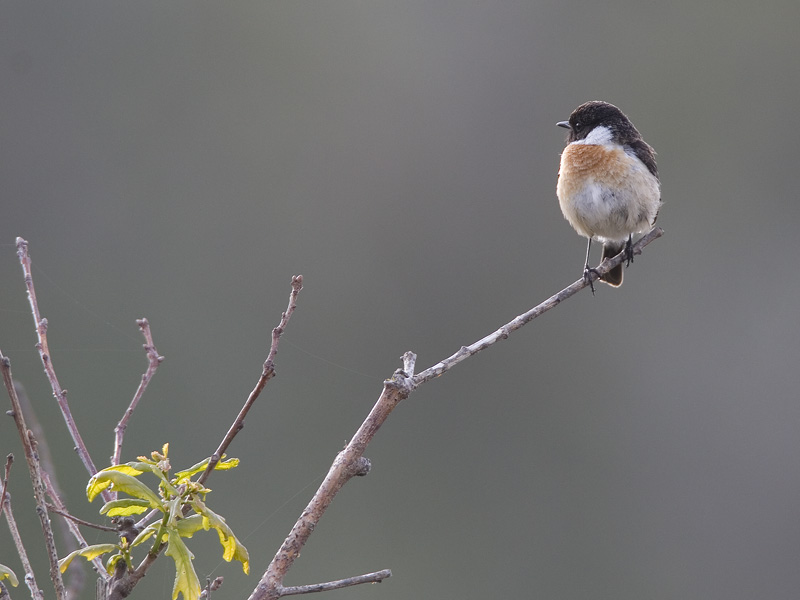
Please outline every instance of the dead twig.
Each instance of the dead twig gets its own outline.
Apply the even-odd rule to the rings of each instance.
[[[35,323],[38,341],[36,345],[47,377],[69,432],[75,445],[77,453],[90,475],[95,475],[97,471],[72,415],[67,399],[67,391],[61,387],[53,366],[47,338],[47,331],[48,323],[46,318],[41,317],[32,277],[31,260],[28,250],[28,242],[19,236],[16,240],[17,253],[23,270],[30,305]],[[104,490],[102,494],[105,501],[113,499],[112,495],[108,490]]]
[[[298,519],[250,596],[249,600],[278,600],[288,588],[282,586],[283,579],[302,549],[324,513],[338,492],[354,475],[363,474],[363,453],[377,431],[398,404],[407,397],[420,385],[443,374],[460,362],[506,338],[512,333],[589,285],[590,281],[582,278],[516,318],[489,335],[468,346],[463,346],[458,352],[414,376],[416,356],[408,351],[403,357],[403,368],[396,371],[391,379],[384,381],[383,391],[371,411],[347,446],[338,454],[319,488]],[[620,254],[601,263],[590,276],[594,280],[605,274],[626,258]],[[655,228],[639,240],[633,247],[634,254],[640,254],[643,248],[663,234],[663,229]]]
[[[24,388],[17,380],[13,382],[28,425],[38,443],[37,452],[40,461],[42,474],[47,493],[55,507],[65,511],[67,510],[60,496],[60,490],[55,474],[55,466],[46,436],[33,406],[30,401]],[[70,552],[76,549],[88,545],[76,525],[65,519],[54,520],[59,528],[66,552]],[[86,573],[85,564],[81,561],[74,564],[65,580],[68,598],[79,598],[85,585]],[[103,566],[101,558],[96,558],[92,561],[102,577],[108,577]]]
[[[4,468],[4,475],[2,484],[2,488],[0,488],[0,511],[3,508],[7,490],[8,485],[8,481],[10,470],[14,460],[14,455],[10,453],[6,458],[6,462]]]
[[[588,280],[582,278],[528,311],[520,315],[494,332],[468,346],[463,346],[454,354],[414,376],[415,387],[441,375],[460,362],[501,340],[505,339],[511,334],[542,314],[553,308],[568,298],[590,285]],[[595,269],[590,272],[591,280],[595,281],[625,260],[625,253],[621,252],[616,256],[605,260]],[[635,243],[632,248],[634,255],[640,255],[643,248],[663,235],[664,230],[658,227],[653,229]]]
[[[206,585],[200,595],[200,599],[206,599],[210,598],[212,592],[216,591],[221,587],[224,582],[224,579],[221,575],[212,580],[208,577],[207,580]]]
[[[302,288],[303,280],[302,275],[292,277],[291,290],[287,310],[282,314],[279,324],[272,331],[272,339],[269,353],[262,369],[262,373],[255,387],[245,402],[242,408],[217,449],[212,455],[207,467],[197,480],[200,484],[204,483],[235,437],[243,427],[246,415],[260,394],[267,382],[275,376],[275,367],[274,363],[280,339],[296,307],[297,298]],[[126,573],[120,578],[110,583],[107,600],[119,600],[128,596],[133,589],[147,572],[167,544],[163,543],[153,551],[148,553],[139,565],[132,571]],[[139,523],[145,523],[144,519]]]
[[[31,431],[27,428],[21,406],[14,385],[10,367],[10,360],[0,352],[0,368],[2,372],[4,383],[12,404],[12,415],[22,442],[36,503],[37,513],[45,540],[45,544],[50,565],[50,578],[55,590],[58,600],[66,600],[66,591],[58,565],[58,559],[51,521],[48,514],[45,496],[46,489],[36,448],[36,441]]]
[[[252,391],[218,447],[212,455],[207,467],[198,479],[200,485],[205,482],[235,437],[244,426],[245,417],[269,380],[276,375],[274,363],[280,339],[296,307],[297,299],[303,285],[303,275],[297,275],[292,278],[290,295],[287,309],[282,315],[278,326],[273,329],[271,345],[267,358],[264,362],[261,375],[255,387]]]
[[[47,503],[48,510],[63,517],[68,521],[76,524],[81,525],[102,531],[118,533],[118,529],[114,527],[97,524],[84,520],[74,516],[50,503]]]
[[[19,557],[25,572],[24,578],[25,582],[31,593],[32,600],[44,600],[44,594],[37,584],[31,563],[25,549],[12,511],[10,495],[7,491],[7,482],[11,466],[13,462],[13,454],[8,454],[6,462],[4,476],[3,492],[0,496],[0,507],[5,515],[7,523]]]
[[[145,317],[136,321],[145,339],[144,347],[148,360],[148,366],[135,393],[131,402],[115,429],[115,438],[114,451],[110,461],[112,465],[120,465],[123,440],[125,431],[128,423],[135,409],[143,395],[150,381],[158,368],[164,357],[159,355],[152,338],[149,322]]]
[[[285,596],[321,592],[334,590],[366,583],[379,583],[392,575],[391,570],[387,569],[381,571],[339,580],[323,583],[282,588],[281,596]]]

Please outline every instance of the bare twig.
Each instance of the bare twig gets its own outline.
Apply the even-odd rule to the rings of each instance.
[[[0,488],[0,509],[2,509],[6,494],[8,485],[8,481],[10,470],[14,460],[14,455],[10,453],[6,458],[6,462],[4,468],[4,475],[2,484],[2,488]]]
[[[148,367],[146,371],[142,376],[141,381],[136,391],[130,404],[115,429],[115,439],[114,452],[111,458],[111,465],[120,465],[122,447],[124,435],[128,422],[158,367],[165,357],[159,355],[153,341],[149,323],[146,318],[137,320],[137,324],[142,332],[145,340],[144,348],[148,359]]]
[[[3,481],[0,490],[0,512],[5,512],[5,504],[8,481],[10,470],[14,459],[13,454],[8,454],[6,458]],[[0,581],[0,600],[10,600],[11,597],[2,581]],[[9,498],[8,512],[9,518],[13,521],[13,514],[11,511],[10,500]],[[13,530],[17,529],[14,522]],[[9,521],[9,527],[11,527],[11,521]]]
[[[276,600],[281,597],[283,579],[302,549],[321,518],[337,493],[349,479],[363,471],[363,452],[379,428],[397,405],[413,391],[413,382],[405,371],[398,370],[391,379],[384,381],[383,390],[378,400],[354,436],[347,445],[337,456],[321,485],[297,521],[251,595],[249,600]]]
[[[217,449],[212,456],[206,469],[198,478],[198,482],[202,484],[208,477],[225,452],[232,441],[244,425],[244,420],[248,412],[268,381],[275,376],[275,368],[274,363],[278,348],[280,338],[286,327],[295,309],[298,295],[302,288],[303,280],[302,274],[292,278],[290,295],[287,309],[282,315],[279,324],[272,331],[272,340],[270,350],[262,369],[262,373],[256,385]],[[120,578],[111,582],[107,600],[119,600],[127,597],[153,564],[157,557],[167,544],[163,543],[145,556],[141,563],[132,571],[126,573]]]
[[[160,511],[157,509],[152,509],[146,514],[138,521],[133,526],[140,531],[152,522],[160,515]]]
[[[60,491],[55,474],[55,466],[46,436],[33,406],[30,401],[24,388],[17,380],[13,382],[28,425],[38,443],[37,452],[41,465],[42,476],[47,489],[47,494],[56,506],[66,511],[66,507],[60,497]],[[65,519],[58,519],[54,521],[59,529],[63,540],[66,552],[70,552],[87,544],[76,525]],[[84,561],[76,561],[65,578],[68,598],[79,598],[84,587],[86,576]],[[98,565],[101,576],[106,576],[100,558],[96,558],[92,561],[97,569]]]
[[[43,471],[43,477],[47,490],[47,494],[52,502],[47,505],[50,511],[65,517],[62,522],[77,543],[78,547],[86,547],[88,544],[77,525],[82,524],[100,529],[105,527],[86,522],[70,515],[60,496],[58,489],[53,484],[47,471]],[[84,570],[80,569],[81,578],[77,581],[68,580],[69,584],[67,590],[69,599],[78,597],[84,586],[83,575]],[[109,579],[110,577],[107,572],[100,557],[95,557],[92,562],[99,577],[103,579]],[[108,530],[117,532],[116,528],[108,528]],[[74,549],[74,544],[70,544],[70,548]]]
[[[300,586],[286,587],[282,588],[281,596],[285,596],[311,593],[329,591],[366,583],[379,583],[392,575],[391,570],[387,569],[381,571],[339,580],[323,583]]]
[[[48,502],[47,506],[49,511],[64,517],[67,521],[102,531],[117,533],[118,529],[114,527],[97,524],[76,517]]]
[[[210,598],[212,592],[216,591],[221,587],[224,582],[224,579],[221,575],[212,580],[208,577],[207,580],[206,585],[200,595],[200,599],[206,599]]]
[[[318,490],[300,516],[250,596],[250,600],[276,600],[286,593],[282,585],[283,579],[302,549],[332,500],[345,483],[356,474],[363,474],[363,454],[368,444],[396,406],[420,385],[441,375],[460,362],[502,339],[589,285],[589,281],[582,278],[540,304],[519,316],[493,333],[469,346],[465,346],[450,357],[415,375],[414,371],[416,356],[408,351],[403,357],[403,369],[396,371],[391,379],[385,381],[382,393],[367,417],[345,449],[338,454]],[[625,259],[622,253],[605,261],[591,274],[592,281],[605,274]],[[662,229],[656,228],[639,240],[633,247],[634,254],[640,254],[643,247],[664,234]]]
[[[270,350],[267,358],[263,365],[262,373],[255,387],[251,392],[239,413],[220,444],[212,456],[207,467],[198,479],[199,484],[204,483],[219,461],[234,438],[244,426],[245,417],[268,381],[276,375],[274,362],[278,349],[280,338],[286,327],[296,307],[297,298],[302,288],[303,282],[302,274],[292,277],[290,295],[287,309],[282,315],[279,324],[272,331],[272,340]]]
[[[456,353],[414,376],[414,383],[415,387],[441,375],[454,366],[473,355],[501,340],[505,339],[512,333],[581,290],[590,285],[588,280],[582,278],[528,311],[520,315],[494,332],[468,346],[463,346]],[[605,260],[589,274],[593,282],[625,260],[624,251],[616,256]],[[633,254],[640,255],[643,248],[656,239],[662,236],[664,232],[662,228],[654,228],[633,245]]]
[[[36,345],[48,379],[70,434],[75,444],[75,448],[80,458],[90,475],[96,474],[97,470],[86,447],[71,413],[67,399],[67,391],[61,388],[53,366],[47,338],[48,319],[41,317],[32,277],[31,260],[28,250],[28,242],[19,236],[16,240],[18,258],[22,266],[29,300],[36,327],[38,341]],[[109,491],[105,490],[101,493],[106,501],[114,499]]]
[[[8,454],[5,466],[3,492],[0,498],[0,507],[5,514],[7,523],[19,557],[25,572],[24,580],[31,593],[33,600],[44,600],[44,595],[36,581],[32,566],[26,552],[12,511],[10,495],[7,491],[7,482],[11,466],[13,462],[13,455]]]
[[[66,592],[58,565],[58,559],[53,532],[47,509],[45,496],[46,491],[36,447],[36,441],[31,431],[27,428],[21,406],[14,386],[10,368],[10,360],[0,352],[0,364],[6,389],[9,395],[12,406],[12,414],[22,442],[32,484],[39,518],[45,540],[46,549],[50,563],[50,577],[55,589],[58,600],[66,600]]]

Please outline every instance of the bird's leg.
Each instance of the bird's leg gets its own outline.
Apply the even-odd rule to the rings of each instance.
[[[634,262],[634,256],[632,244],[632,234],[630,234],[628,239],[625,245],[625,254],[626,266],[630,266],[631,263]]]
[[[593,268],[589,267],[589,261],[592,238],[590,237],[588,241],[587,248],[584,270],[583,274],[584,280],[588,282],[590,287],[593,297],[595,293],[595,289],[593,285],[593,281],[590,274],[595,274],[599,279],[599,273]]]

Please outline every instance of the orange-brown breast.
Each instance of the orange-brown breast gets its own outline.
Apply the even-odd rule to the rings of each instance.
[[[596,236],[614,240],[624,239],[630,234],[645,230],[652,225],[660,205],[660,193],[658,181],[638,159],[625,153],[624,149],[609,146],[574,143],[567,146],[562,153],[557,192],[562,213],[577,232],[586,237]]]
[[[604,183],[610,186],[619,185],[628,174],[632,160],[621,148],[608,148],[600,145],[578,144],[569,144],[562,153],[559,182],[567,196],[577,193],[583,186],[587,178],[595,178],[596,175],[600,175]]]

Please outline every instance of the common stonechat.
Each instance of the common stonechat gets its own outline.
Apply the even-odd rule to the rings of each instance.
[[[561,156],[557,193],[561,210],[565,218],[580,235],[588,238],[584,276],[591,284],[589,256],[593,238],[603,243],[602,260],[616,255],[625,248],[627,263],[632,261],[632,235],[649,231],[655,223],[661,203],[660,183],[653,148],[646,143],[627,116],[617,106],[601,101],[591,101],[581,105],[574,110],[567,121],[557,122],[558,126],[569,130],[566,146]],[[616,288],[622,284],[623,268],[621,263],[600,279]]]

